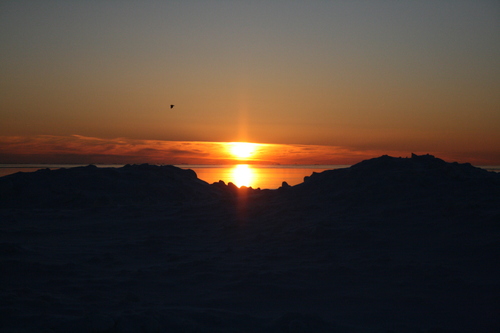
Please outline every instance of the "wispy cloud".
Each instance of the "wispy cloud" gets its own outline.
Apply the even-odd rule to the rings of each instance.
[[[230,153],[227,142],[172,141],[150,140],[138,140],[123,138],[100,138],[77,135],[65,136],[41,135],[39,136],[0,136],[0,163],[74,163],[85,164],[89,163],[102,164],[150,163],[159,164],[224,164],[247,163],[272,164],[353,164],[365,159],[379,156],[385,154],[396,156],[408,156],[412,152],[369,150],[335,146],[286,144],[257,144],[254,154],[245,161],[237,160]],[[433,153],[442,158],[453,161],[468,162],[479,164],[495,164],[495,160],[466,160],[465,156],[448,154],[437,152],[413,152],[416,153]]]

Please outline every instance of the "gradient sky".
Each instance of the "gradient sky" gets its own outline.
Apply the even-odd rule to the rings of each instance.
[[[327,155],[306,159],[296,154],[298,162],[339,164],[347,162],[338,152],[354,158],[384,153],[428,152],[440,157],[479,164],[500,164],[500,1],[192,1],[16,1],[0,2],[0,163],[13,162],[12,156],[19,154],[26,163],[38,143],[45,145],[45,157],[60,149],[72,149],[74,142],[89,156],[101,153],[97,145],[80,146],[93,140],[132,145],[125,155],[138,160],[155,145],[175,146],[175,141],[207,142],[196,149],[209,148],[208,143],[242,141],[314,148]],[[168,153],[165,163],[198,162],[165,147]],[[136,142],[152,144],[140,150]],[[293,155],[288,155],[282,161],[293,162]]]

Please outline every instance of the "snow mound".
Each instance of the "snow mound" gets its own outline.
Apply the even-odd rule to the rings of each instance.
[[[91,165],[85,167],[65,168],[54,170],[44,169],[29,173],[18,172],[18,173],[0,178],[0,205],[12,207],[57,207],[117,205],[164,203],[183,201],[201,200],[216,195],[218,191],[207,183],[197,178],[196,173],[192,170],[186,170],[171,166],[159,166],[143,164],[141,165],[127,165],[121,168],[101,168]]]
[[[468,164],[448,163],[431,155],[424,155],[420,156],[413,154],[411,158],[396,158],[385,155],[377,158],[363,161],[348,168],[325,171],[321,173],[313,173],[310,177],[305,177],[304,182],[293,187],[294,193],[312,200],[338,200],[353,199],[357,200],[370,198],[375,201],[384,201],[391,200],[396,201],[427,198],[456,199],[470,198],[475,196],[492,195],[498,196],[500,187],[500,174],[481,169]]]
[[[278,190],[257,190],[220,182],[210,185],[198,179],[194,172],[169,166],[134,165],[121,168],[100,169],[93,166],[0,177],[0,332],[341,332],[346,333],[389,332],[429,332],[478,333],[499,332],[500,286],[500,176],[465,164],[448,163],[429,155],[409,158],[381,157],[361,162],[349,168],[313,174],[301,184],[289,187],[285,182]]]

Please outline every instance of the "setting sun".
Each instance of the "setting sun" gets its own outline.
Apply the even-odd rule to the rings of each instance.
[[[235,185],[239,187],[244,186],[251,186],[254,179],[254,175],[253,171],[249,165],[239,164],[241,165],[236,165],[232,170],[231,177],[232,175],[232,180],[231,180]]]
[[[257,144],[242,142],[232,142],[234,143],[230,143],[230,148],[229,148],[232,155],[239,159],[244,159],[248,158],[254,154]]]

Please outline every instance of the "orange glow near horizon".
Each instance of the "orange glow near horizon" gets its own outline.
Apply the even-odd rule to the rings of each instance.
[[[247,159],[252,156],[255,152],[258,145],[253,143],[241,142],[232,142],[228,144],[230,153],[239,160]]]
[[[252,164],[273,165],[352,165],[366,159],[387,155],[398,157],[408,157],[413,153],[420,155],[428,153],[450,162],[470,163],[474,165],[500,165],[499,154],[494,150],[487,150],[480,152],[458,152],[411,150],[375,150],[340,146],[260,143],[230,142],[174,141],[128,139],[124,138],[103,138],[74,135],[66,136],[40,135],[38,136],[0,136],[0,164],[31,164],[35,163],[56,164],[140,164],[144,163],[181,165],[185,164],[218,165]]]
[[[126,6],[104,1],[58,1],[47,6],[41,1],[0,1],[1,40],[0,70],[0,164],[22,163],[69,164],[108,164],[237,165],[346,165],[383,155],[406,157],[428,153],[446,161],[484,165],[500,165],[500,60],[499,25],[500,1],[461,1],[454,7],[443,1],[310,1],[269,2],[265,1],[217,1],[215,6],[205,1],[128,1]]]

